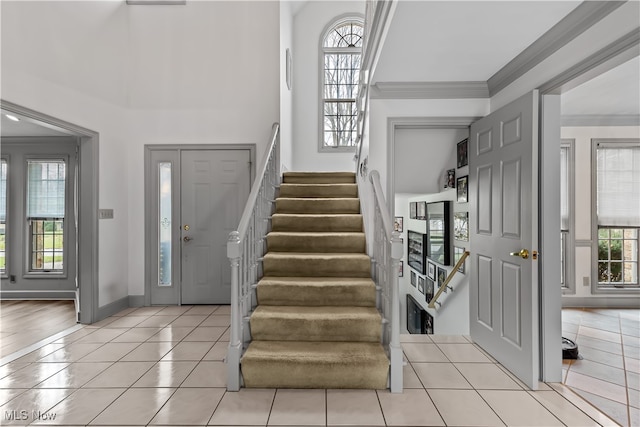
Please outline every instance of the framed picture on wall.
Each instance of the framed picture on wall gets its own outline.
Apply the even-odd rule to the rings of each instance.
[[[461,168],[468,165],[468,138],[467,138],[457,144],[457,168]]]
[[[427,277],[433,281],[437,280],[436,279],[436,266],[433,262],[429,261],[428,260],[427,267]]]
[[[438,267],[437,272],[437,282],[438,288],[442,287],[447,277],[447,273],[446,269],[442,268],[443,267]]]
[[[399,262],[399,270],[398,277],[403,277],[403,262],[401,259]]]
[[[403,232],[403,217],[399,216],[398,216],[394,218],[394,231],[401,232]]]
[[[411,271],[410,276],[410,282],[412,286],[416,287],[417,285],[417,277],[415,272],[413,271]]]
[[[416,219],[417,211],[417,202],[411,202],[410,205],[410,219]]]
[[[423,295],[425,292],[425,278],[421,276],[419,276],[418,279],[418,286],[417,286],[419,293],[420,291]]]
[[[456,184],[455,179],[455,169],[450,169],[446,171],[445,176],[445,181],[444,188],[455,188]]]
[[[428,278],[426,279],[425,288],[425,299],[428,305],[430,303],[433,298],[434,294],[434,281]]]
[[[426,220],[426,206],[427,206],[426,202],[417,202],[417,219],[424,220]]]
[[[469,241],[469,229],[468,212],[454,212],[454,239],[464,241]]]
[[[468,202],[468,175],[458,178],[456,183],[457,191],[457,203],[464,203]]]
[[[457,263],[461,258],[465,251],[465,248],[463,247],[454,246],[454,261],[457,265]],[[466,261],[461,264],[461,265],[458,269],[458,270],[461,274],[465,274],[465,267]]]

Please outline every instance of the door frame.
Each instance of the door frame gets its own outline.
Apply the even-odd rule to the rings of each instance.
[[[153,273],[152,269],[153,263],[152,259],[155,255],[154,244],[151,240],[156,225],[153,208],[153,200],[156,195],[152,177],[155,169],[152,168],[152,153],[156,151],[174,151],[178,160],[173,171],[172,182],[178,191],[173,193],[174,197],[172,211],[179,214],[180,208],[176,209],[180,202],[181,181],[180,174],[180,163],[182,151],[238,150],[249,151],[250,159],[250,185],[253,186],[256,172],[256,144],[146,144],[144,148],[144,180],[145,204],[144,213],[145,223],[144,227],[145,277],[144,306],[151,306],[151,294]],[[180,296],[180,289],[181,283],[177,283],[178,305],[181,305]],[[179,275],[182,271],[178,270],[175,274]],[[176,251],[172,249],[174,256]],[[174,266],[179,265],[174,262]]]
[[[98,302],[99,289],[98,284],[98,255],[99,229],[98,225],[99,175],[99,133],[40,112],[0,99],[0,105],[2,109],[27,118],[45,127],[61,129],[78,138],[78,166],[77,193],[78,197],[77,218],[78,223],[77,238],[78,257],[77,262],[77,279],[79,284],[78,319],[79,323],[90,324],[96,321],[99,309]]]

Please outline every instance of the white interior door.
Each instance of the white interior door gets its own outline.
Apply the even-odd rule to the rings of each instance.
[[[250,150],[204,150],[190,151],[182,151],[181,166],[181,229],[182,261],[181,300],[182,304],[229,304],[231,291],[230,268],[226,252],[226,247],[229,233],[237,228],[250,191]]]
[[[471,125],[469,152],[469,180],[471,227],[471,255],[470,330],[472,339],[532,389],[537,389],[539,375],[538,267],[537,258],[538,230],[538,92],[533,91]]]

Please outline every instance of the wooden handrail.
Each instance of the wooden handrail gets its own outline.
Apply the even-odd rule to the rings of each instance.
[[[438,299],[447,287],[449,283],[460,267],[464,262],[469,255],[470,255],[470,251],[465,251],[453,268],[452,272],[448,276],[445,280],[443,284],[439,287],[437,292],[431,300],[428,305],[429,308],[435,308],[435,305]]]

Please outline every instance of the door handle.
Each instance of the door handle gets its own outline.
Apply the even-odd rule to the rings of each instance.
[[[523,249],[518,252],[512,252],[511,251],[510,256],[517,256],[522,258],[523,259],[528,259],[529,257],[529,252],[527,249]]]
[[[185,236],[183,239],[184,242],[188,242],[194,239],[188,236]]]

